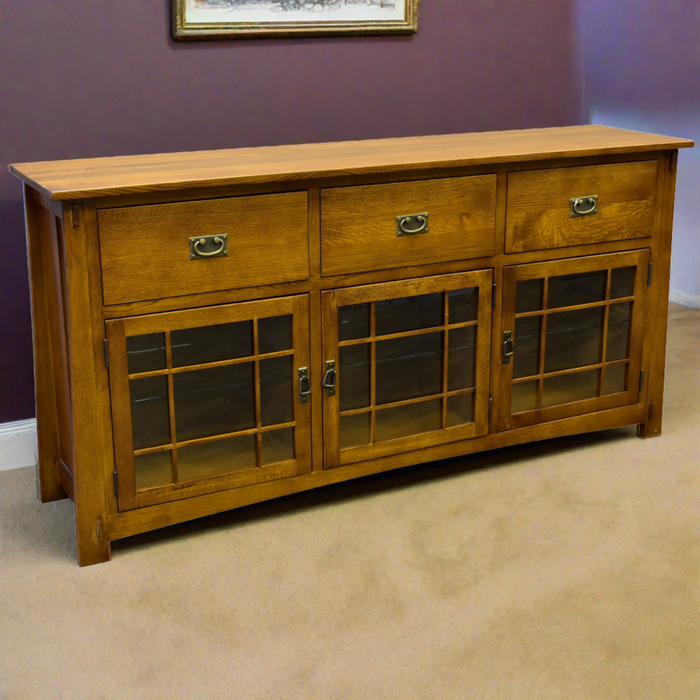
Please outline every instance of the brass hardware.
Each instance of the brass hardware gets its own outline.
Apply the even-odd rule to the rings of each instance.
[[[299,384],[299,404],[308,403],[311,392],[311,388],[310,379],[308,375],[308,367],[298,368]]]
[[[575,198],[570,199],[570,217],[579,217],[598,213],[598,195],[592,195],[583,197]]]
[[[80,205],[74,203],[71,208],[73,228],[80,228],[80,222],[81,216],[80,218],[81,210]]]
[[[217,257],[228,256],[227,241],[227,234],[212,236],[199,236],[189,238],[190,250],[190,259]],[[207,246],[209,248],[215,247],[213,250],[206,250]]]
[[[489,423],[491,423],[493,414],[493,398],[489,396],[488,422]]]
[[[326,362],[326,372],[323,379],[322,385],[325,389],[327,397],[335,396],[336,388],[337,374],[335,370],[335,360],[330,360]]]
[[[397,228],[396,235],[399,237],[410,235],[425,233],[429,233],[429,213],[421,213],[423,214],[405,215],[396,217]],[[411,224],[418,224],[417,228],[407,228]]]
[[[503,349],[502,364],[510,364],[510,359],[514,353],[514,344],[511,331],[505,331],[503,334]]]

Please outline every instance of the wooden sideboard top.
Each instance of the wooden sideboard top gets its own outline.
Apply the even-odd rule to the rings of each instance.
[[[280,181],[305,180],[318,177],[414,171],[431,167],[461,167],[499,163],[677,149],[694,146],[694,141],[596,125],[564,127],[310,144],[69,160],[9,165],[9,171],[31,186],[54,200],[69,200],[112,195],[143,193],[189,188]]]

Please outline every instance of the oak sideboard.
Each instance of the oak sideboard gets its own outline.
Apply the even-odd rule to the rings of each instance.
[[[9,169],[23,181],[31,288],[38,439],[37,489],[43,502],[69,497],[75,503],[78,561],[83,566],[109,560],[114,540],[206,515],[385,470],[524,442],[636,424],[641,438],[661,432],[672,224],[678,148],[694,146],[691,141],[599,126],[574,127],[17,164]]]

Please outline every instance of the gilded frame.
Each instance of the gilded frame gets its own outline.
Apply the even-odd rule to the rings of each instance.
[[[265,21],[227,22],[221,21],[208,23],[187,21],[187,7],[193,0],[172,0],[172,37],[177,40],[205,40],[259,38],[273,38],[299,36],[323,36],[389,34],[411,34],[417,32],[418,22],[418,0],[404,0],[404,15],[402,19],[389,19],[337,20],[321,18],[311,21]],[[294,0],[279,0],[281,4]],[[318,0],[317,4],[321,4],[325,0]]]

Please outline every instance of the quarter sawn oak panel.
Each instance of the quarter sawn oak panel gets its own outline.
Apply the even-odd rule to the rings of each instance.
[[[508,179],[506,253],[512,253],[602,242],[647,237],[653,234],[658,219],[656,205],[658,161],[653,160],[642,162],[566,168],[510,173]],[[598,195],[598,212],[593,215],[570,217],[570,200],[574,198]]]
[[[98,214],[104,298],[105,305],[112,304],[300,280],[309,278],[308,212],[307,192],[288,193],[100,210]],[[228,256],[190,260],[189,237],[228,234]]]
[[[322,271],[324,276],[403,267],[413,264],[423,264],[489,256],[494,254],[495,224],[496,174],[470,177],[328,189],[322,191],[321,210]],[[428,213],[429,231],[398,237],[396,217]]]

